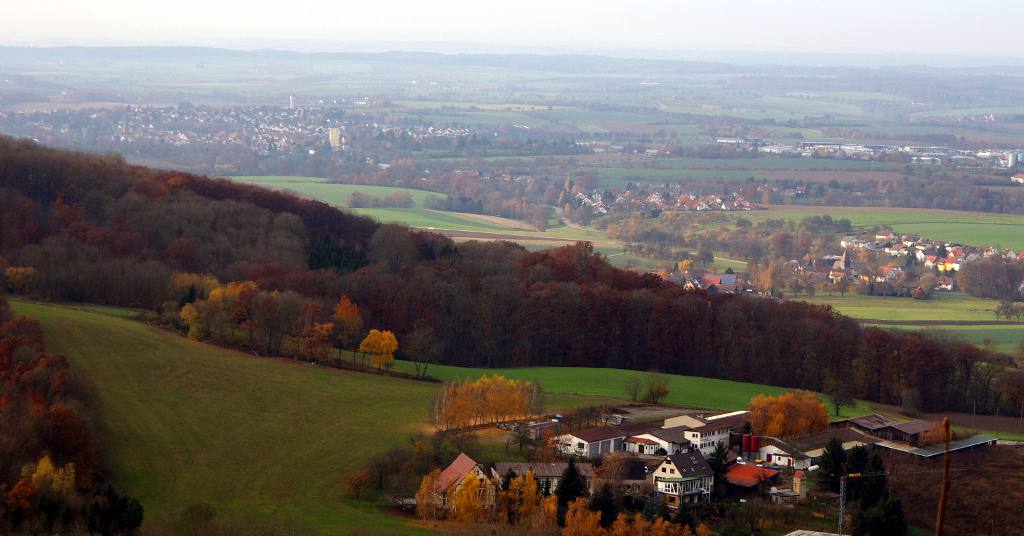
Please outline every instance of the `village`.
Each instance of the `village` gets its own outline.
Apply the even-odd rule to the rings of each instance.
[[[709,503],[747,505],[752,502],[769,505],[777,512],[831,512],[829,516],[841,516],[846,503],[846,480],[860,475],[844,473],[845,468],[869,462],[885,473],[882,459],[931,460],[950,452],[994,446],[998,440],[990,435],[951,433],[943,444],[942,423],[923,419],[895,418],[878,413],[835,420],[816,431],[781,438],[758,431],[757,418],[748,410],[720,413],[659,407],[651,414],[635,408],[614,409],[600,417],[601,425],[574,428],[559,416],[548,419],[507,423],[501,427],[525,436],[538,446],[535,462],[476,460],[463,453],[432,478],[426,478],[415,501],[418,511],[432,520],[479,521],[491,512],[509,508],[505,501],[510,489],[520,490],[523,478],[533,481],[541,504],[546,496],[554,509],[556,500],[563,512],[566,490],[576,489],[577,498],[589,500],[589,509],[601,511],[601,497],[614,497],[618,512],[639,512],[633,526],[641,522],[640,513],[656,523],[659,518],[684,525],[696,524],[716,510]],[[660,420],[639,420],[658,415],[670,415]],[[458,510],[473,509],[472,520]],[[467,498],[466,487],[473,491]]]

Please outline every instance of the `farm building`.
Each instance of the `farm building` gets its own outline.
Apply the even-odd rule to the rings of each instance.
[[[546,495],[551,493],[555,490],[562,475],[568,466],[567,462],[539,463],[513,462],[496,462],[491,469],[491,475],[495,482],[502,482],[510,472],[517,476],[522,476],[532,471],[538,482],[540,491]],[[589,463],[575,463],[576,469],[587,484],[587,488],[592,492],[592,480],[594,476],[594,466]]]
[[[477,462],[464,453],[460,453],[458,457],[447,467],[442,471],[435,482],[433,491],[435,504],[440,508],[445,509],[451,508],[451,501],[462,486],[470,479],[476,478],[481,484],[481,491],[480,498],[485,508],[489,508],[494,506],[497,493],[497,487],[484,470]]]
[[[558,437],[556,445],[557,450],[561,453],[591,459],[615,452],[625,451],[625,439],[631,435],[645,433],[658,428],[654,425],[640,423],[635,424],[611,427],[595,427],[564,434]]]
[[[852,429],[836,429],[786,441],[770,437],[761,437],[760,444],[757,450],[756,458],[768,464],[783,467],[791,467],[802,470],[818,463],[828,442],[834,437],[840,440],[845,450],[859,446],[868,446],[878,443],[877,439],[872,438]]]

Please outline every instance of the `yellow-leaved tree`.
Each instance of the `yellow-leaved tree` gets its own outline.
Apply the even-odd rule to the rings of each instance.
[[[600,512],[591,511],[588,506],[588,501],[581,497],[571,502],[565,515],[565,525],[562,532],[563,536],[599,536],[606,535],[607,531],[600,526],[601,515]]]
[[[435,469],[423,477],[419,488],[416,494],[416,511],[418,516],[423,519],[435,519],[437,515],[437,507],[434,492],[437,480],[440,474],[440,469]]]
[[[360,344],[359,351],[372,355],[372,363],[379,369],[389,368],[394,360],[394,354],[398,348],[398,343],[396,337],[391,331],[372,329]]]
[[[67,494],[73,491],[76,485],[76,471],[73,463],[69,463],[60,468],[55,467],[49,455],[45,455],[36,463],[36,468],[32,475],[31,480],[32,486],[37,490],[51,490]]]
[[[508,485],[508,505],[511,522],[514,524],[533,515],[539,505],[540,499],[539,487],[533,470],[528,470],[526,474],[512,478]]]
[[[476,476],[472,474],[464,479],[461,485],[457,490],[452,501],[452,506],[455,520],[464,523],[473,523],[479,521],[483,518],[484,510],[481,494],[482,484]]]

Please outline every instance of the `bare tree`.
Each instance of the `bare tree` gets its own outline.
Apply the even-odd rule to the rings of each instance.
[[[639,377],[635,376],[630,376],[625,382],[624,386],[626,393],[632,401],[637,401],[639,398],[642,391],[642,383]]]

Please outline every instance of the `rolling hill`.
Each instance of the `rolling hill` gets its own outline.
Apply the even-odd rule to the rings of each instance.
[[[333,534],[358,527],[373,527],[386,533],[414,531],[403,519],[385,514],[373,503],[353,501],[342,496],[342,478],[372,455],[428,428],[426,408],[437,386],[433,384],[313,367],[292,361],[258,358],[200,343],[112,314],[110,308],[95,309],[13,302],[13,311],[42,321],[49,351],[68,357],[74,371],[96,387],[102,416],[101,431],[109,444],[114,482],[141,500],[146,510],[144,528],[171,525],[188,505],[205,502],[213,505],[220,514],[295,522],[320,534]]]

